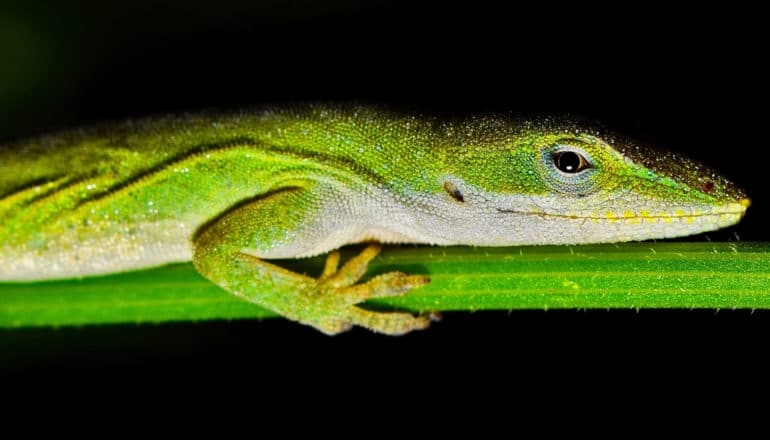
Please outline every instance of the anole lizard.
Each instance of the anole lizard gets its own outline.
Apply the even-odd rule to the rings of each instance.
[[[681,236],[721,228],[740,221],[750,202],[732,183],[699,165],[674,154],[659,153],[567,123],[548,120],[525,121],[506,116],[485,116],[454,120],[392,113],[375,107],[310,105],[221,115],[203,114],[155,118],[56,134],[0,147],[0,281],[22,281],[89,276],[191,260],[201,274],[231,293],[332,335],[357,325],[388,334],[401,334],[428,326],[431,316],[367,310],[357,305],[370,298],[398,295],[430,282],[427,276],[391,272],[357,283],[381,247],[374,243],[339,269],[339,246],[357,242],[488,246],[614,242]],[[264,260],[313,256],[331,251],[324,269],[317,279],[285,270]]]

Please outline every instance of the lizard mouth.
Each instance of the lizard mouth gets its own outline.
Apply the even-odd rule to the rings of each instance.
[[[747,209],[751,204],[750,198],[743,198],[736,202],[729,202],[723,205],[719,205],[708,210],[704,211],[699,209],[689,212],[679,209],[669,212],[652,212],[642,211],[636,212],[626,211],[621,213],[609,211],[603,214],[599,212],[595,212],[590,215],[551,213],[540,211],[526,211],[511,209],[497,208],[498,213],[536,216],[544,218],[553,218],[586,220],[605,221],[647,221],[654,222],[659,220],[666,221],[671,221],[675,219],[690,221],[695,221],[695,219],[718,218],[722,216],[742,218],[745,214]]]

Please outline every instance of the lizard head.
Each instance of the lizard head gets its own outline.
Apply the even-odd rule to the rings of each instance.
[[[484,234],[490,237],[490,244],[554,244],[627,241],[684,236],[735,225],[743,216],[751,202],[744,193],[725,178],[705,166],[676,154],[656,151],[630,142],[602,136],[593,131],[577,129],[573,126],[545,127],[532,124],[515,133],[488,137],[489,144],[481,148],[465,149],[463,163],[458,172],[447,177],[444,188],[451,195],[463,197],[463,204],[479,203],[487,214]],[[472,152],[486,150],[486,161]],[[477,166],[483,162],[489,164],[489,168]]]

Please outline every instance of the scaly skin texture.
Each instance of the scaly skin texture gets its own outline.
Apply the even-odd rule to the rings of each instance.
[[[393,272],[356,285],[380,247],[373,245],[338,270],[339,255],[334,251],[318,280],[284,270],[263,259],[303,257],[328,252],[346,244],[365,241],[494,246],[610,242],[681,236],[716,229],[739,222],[750,201],[728,181],[695,163],[675,155],[659,153],[563,122],[519,120],[501,115],[456,120],[397,114],[373,107],[312,105],[223,115],[189,115],[141,120],[48,136],[0,147],[0,281],[20,281],[93,275],[191,260],[203,275],[230,292],[333,335],[356,324],[391,335],[427,326],[431,316],[373,312],[355,306],[366,299],[399,294],[429,282],[426,277]]]

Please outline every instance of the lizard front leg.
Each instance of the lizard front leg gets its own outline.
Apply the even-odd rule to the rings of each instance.
[[[200,273],[229,292],[274,311],[285,317],[314,327],[327,334],[336,334],[357,325],[382,333],[396,335],[427,327],[431,317],[398,312],[378,312],[364,309],[356,305],[368,299],[399,295],[430,282],[427,277],[394,272],[377,276],[365,283],[356,284],[380,249],[379,245],[372,245],[338,269],[339,252],[329,254],[323,273],[316,279],[284,269],[261,259],[250,253],[250,249],[268,249],[276,243],[285,243],[295,240],[313,240],[304,232],[311,230],[314,222],[312,207],[317,206],[318,195],[312,187],[284,189],[235,207],[206,226],[194,237],[193,263]]]

